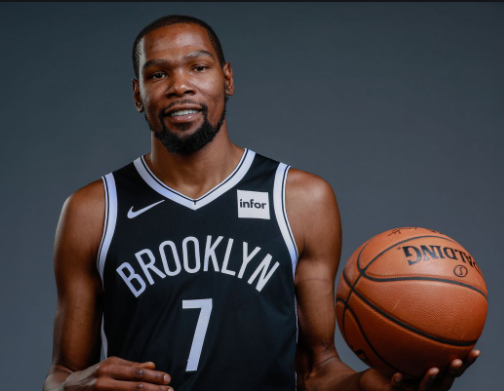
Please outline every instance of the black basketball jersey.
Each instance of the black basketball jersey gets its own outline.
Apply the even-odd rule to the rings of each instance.
[[[198,199],[192,199],[167,186],[152,173],[142,156],[126,166],[103,177],[106,193],[106,218],[97,264],[104,286],[104,305],[101,334],[104,357],[115,356],[137,362],[154,361],[157,369],[168,372],[172,378],[171,386],[178,391],[247,391],[292,390],[296,387],[295,358],[298,329],[294,281],[298,255],[285,211],[285,188],[288,166],[245,149],[239,164],[225,180]]]

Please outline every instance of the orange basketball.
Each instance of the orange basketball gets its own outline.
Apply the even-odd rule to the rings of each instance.
[[[443,372],[455,358],[464,359],[475,345],[482,332],[487,312],[487,288],[480,269],[469,253],[456,241],[436,231],[420,228],[410,227],[390,230],[377,235],[360,246],[349,259],[343,271],[337,288],[336,307],[338,325],[345,340],[354,353],[364,362],[387,375],[400,371],[407,376],[415,377],[422,376],[430,367],[437,367]]]

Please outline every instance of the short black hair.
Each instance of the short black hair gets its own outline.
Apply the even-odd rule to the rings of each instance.
[[[147,34],[152,31],[172,24],[183,23],[196,24],[201,26],[206,29],[210,40],[218,56],[221,67],[225,65],[225,60],[222,48],[219,40],[213,29],[205,22],[197,18],[185,15],[166,15],[154,21],[142,29],[135,39],[133,46],[133,51],[132,55],[134,71],[137,78],[139,77],[139,52],[138,48],[140,40]]]

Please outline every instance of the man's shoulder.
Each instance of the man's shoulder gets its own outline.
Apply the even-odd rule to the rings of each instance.
[[[285,163],[280,160],[255,152],[256,156],[259,156],[262,160],[266,160],[276,164],[284,164],[289,167],[286,182],[286,195],[293,199],[303,199],[310,202],[317,202],[335,198],[334,192],[330,184],[326,180],[319,176],[312,173],[291,167],[288,163]]]
[[[82,202],[92,202],[97,199],[102,198],[104,189],[103,181],[101,178],[96,180],[80,188],[73,193],[69,198],[72,197]]]
[[[84,186],[77,190],[68,197],[64,203],[63,208],[66,212],[72,215],[77,216],[81,219],[86,220],[95,216],[100,216],[105,207],[105,191],[103,181],[102,179],[98,179]]]
[[[60,217],[60,221],[58,225],[57,236],[64,248],[73,246],[81,251],[85,251],[90,254],[89,259],[93,265],[102,239],[103,232],[106,215],[107,203],[106,199],[108,190],[106,182],[109,174],[117,175],[123,172],[128,167],[133,168],[133,161],[128,164],[108,173],[78,189],[68,196],[63,204]],[[83,248],[80,248],[80,242]]]
[[[319,176],[311,173],[294,168],[290,168],[287,178],[286,185],[286,194],[297,203],[302,203],[311,204],[315,203],[326,202],[335,198],[334,192],[330,184],[326,180]]]
[[[79,205],[86,206],[90,206],[97,203],[102,204],[105,199],[105,191],[104,178],[109,175],[117,176],[130,171],[134,166],[135,159],[111,171],[107,172],[100,178],[80,188],[68,197],[67,202],[70,201]]]
[[[335,195],[331,186],[326,180],[314,174],[290,167],[286,182],[285,195],[286,209],[290,224],[297,246],[299,255],[303,253],[307,244],[307,240],[315,234],[326,235],[326,230],[338,230],[339,218],[339,214],[338,207]]]
[[[85,267],[89,270],[93,270],[101,239],[104,224],[106,203],[105,200],[105,192],[103,183],[101,179],[90,183],[71,194],[65,201],[62,207],[56,234],[55,257],[59,264],[64,264],[75,265],[75,259],[80,259],[80,263],[85,263]]]

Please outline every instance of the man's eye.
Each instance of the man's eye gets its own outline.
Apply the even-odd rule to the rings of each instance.
[[[205,66],[195,66],[194,69],[199,72],[204,71],[202,70],[209,68]]]
[[[154,79],[160,79],[164,77],[166,75],[162,72],[157,72],[153,74],[152,77]]]

